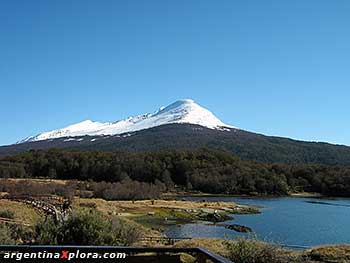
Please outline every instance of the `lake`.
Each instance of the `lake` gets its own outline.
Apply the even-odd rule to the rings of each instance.
[[[262,213],[254,215],[234,215],[234,220],[224,222],[243,225],[252,228],[258,238],[266,241],[279,243],[288,245],[309,246],[314,246],[324,244],[331,244],[350,243],[350,199],[340,198],[335,199],[297,198],[290,197],[278,198],[247,198],[225,197],[185,197],[186,200],[199,200],[216,201],[235,202],[239,204],[256,205],[263,206]],[[249,234],[238,233],[220,226],[210,225],[203,223],[193,223],[195,224],[174,225],[170,226],[165,229],[165,234],[170,237],[196,237],[234,239],[239,236],[249,236]],[[309,203],[311,202],[320,202],[318,203]]]

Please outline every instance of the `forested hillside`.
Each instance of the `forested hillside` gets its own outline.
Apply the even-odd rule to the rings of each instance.
[[[188,190],[196,190],[210,193],[231,194],[255,194],[284,195],[290,192],[302,191],[315,192],[333,196],[350,196],[350,167],[342,166],[308,165],[266,164],[250,161],[245,161],[227,152],[216,150],[201,149],[197,150],[169,150],[139,153],[121,152],[107,152],[89,151],[83,152],[62,150],[32,151],[17,155],[0,159],[0,178],[33,178],[38,177],[62,179],[73,179],[98,182],[102,181],[109,182],[139,181],[154,184],[164,184],[168,190],[172,190],[176,185]]]
[[[298,141],[285,138],[266,136],[237,129],[217,130],[210,129],[196,125],[184,124],[173,124],[169,125],[164,125],[137,132],[114,136],[100,136],[96,137],[88,136],[69,138],[63,138],[26,143],[0,147],[0,156],[16,154],[33,149],[43,149],[58,148],[84,150],[115,151],[118,150],[135,152],[154,151],[175,149],[179,150],[186,149],[198,149],[202,148],[219,149],[224,150],[238,156],[244,160],[250,160],[268,163],[307,164],[344,165],[350,165],[350,147],[345,146],[322,143]]]

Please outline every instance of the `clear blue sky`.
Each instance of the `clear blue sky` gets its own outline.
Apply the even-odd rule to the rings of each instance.
[[[286,136],[299,139],[325,141],[350,145],[350,0],[297,0],[289,1],[273,0],[223,1],[201,0],[178,0],[90,1],[86,0],[28,1],[2,0],[0,8],[0,145],[12,143],[23,137],[88,119],[99,121],[111,121],[142,113],[149,112],[181,98],[191,98],[212,111],[223,121],[244,129],[272,135]]]

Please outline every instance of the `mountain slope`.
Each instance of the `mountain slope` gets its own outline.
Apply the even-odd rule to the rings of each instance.
[[[209,111],[196,103],[192,100],[188,99],[184,99],[175,102],[166,107],[160,109],[152,114],[149,113],[114,122],[101,123],[88,120],[75,124],[69,126],[65,128],[42,133],[35,136],[26,138],[18,142],[19,143],[38,141],[57,138],[66,137],[82,136],[87,135],[93,136],[100,135],[114,135],[142,130],[162,125],[177,123],[185,123],[194,124],[213,129],[219,129],[222,127],[231,127],[222,122]]]
[[[0,147],[0,155],[10,155],[33,149],[61,148],[83,150],[98,150],[113,151],[117,150],[136,151],[150,151],[166,149],[185,149],[210,148],[221,149],[232,153],[246,160],[253,160],[261,162],[278,163],[314,163],[332,165],[350,165],[350,147],[323,143],[297,141],[285,138],[266,136],[238,129],[225,124],[215,117],[211,112],[192,101],[187,99],[178,101],[151,114],[145,114],[115,122],[105,123],[86,121],[57,130],[42,133],[36,136],[27,138],[13,145]]]
[[[323,143],[297,141],[285,138],[266,136],[234,128],[230,128],[223,130],[211,129],[197,125],[185,124],[169,124],[135,132],[112,136],[87,136],[53,139],[0,147],[0,155],[14,154],[33,149],[40,149],[59,148],[83,150],[97,150],[112,151],[116,150],[139,151],[152,151],[164,149],[189,149],[208,148],[221,149],[232,153],[240,157],[245,160],[252,160],[269,163],[314,163],[332,165],[350,165],[350,147]]]

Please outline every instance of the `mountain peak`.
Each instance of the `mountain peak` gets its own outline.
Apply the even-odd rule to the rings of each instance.
[[[181,103],[186,104],[187,103],[188,104],[195,103],[193,99],[181,99],[175,102],[176,103]]]
[[[183,123],[194,124],[213,129],[220,129],[223,127],[233,127],[223,123],[212,113],[198,104],[193,99],[181,99],[165,107],[161,107],[158,111],[152,114],[147,113],[122,120],[114,122],[101,123],[87,120],[71,125],[62,129],[41,133],[35,136],[26,138],[18,142],[19,143],[44,140],[65,137],[71,137],[89,135],[93,136],[102,135],[114,135],[146,129],[162,125],[176,123]]]
[[[191,99],[182,99],[174,102],[165,107],[164,106],[159,108],[158,112],[155,113],[158,113],[167,111],[171,111],[169,110],[180,107],[187,107],[191,105],[192,104],[197,104]]]

